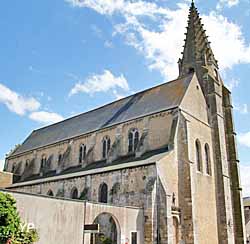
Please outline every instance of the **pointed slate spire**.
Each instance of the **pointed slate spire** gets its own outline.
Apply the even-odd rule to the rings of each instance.
[[[213,64],[218,69],[218,64],[215,58],[209,42],[200,17],[197,9],[195,6],[194,1],[192,1],[189,11],[187,33],[185,33],[186,37],[182,59],[179,60],[179,66],[180,76],[187,74],[194,71],[198,71],[197,69],[202,68],[200,67],[205,66],[208,64]]]

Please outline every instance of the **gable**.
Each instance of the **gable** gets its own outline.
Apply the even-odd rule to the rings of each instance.
[[[198,119],[206,123],[208,122],[207,105],[202,89],[196,75],[194,75],[181,102],[180,107],[182,110],[188,113]]]

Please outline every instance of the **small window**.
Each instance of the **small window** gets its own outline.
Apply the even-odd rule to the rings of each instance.
[[[211,175],[211,166],[210,151],[209,146],[207,143],[205,146],[205,154],[206,168],[206,173],[209,175]]]
[[[12,168],[12,173],[14,173],[16,169],[16,163],[13,163]]]
[[[139,142],[139,133],[137,129],[134,129],[130,130],[128,137],[128,152],[135,152]]]
[[[62,161],[63,157],[61,153],[58,155],[58,164],[60,165]]]
[[[46,156],[44,155],[43,154],[41,161],[41,169],[45,168],[47,160]]]
[[[48,196],[54,196],[52,189],[51,191],[50,189],[47,193]]]
[[[202,172],[202,165],[201,150],[201,145],[199,140],[197,139],[195,143],[196,151],[196,156],[197,170],[200,172]]]
[[[131,232],[131,244],[137,244],[137,232]]]
[[[103,148],[102,155],[104,159],[106,159],[110,150],[111,145],[111,141],[109,137],[107,136],[103,138]]]
[[[86,158],[86,145],[82,144],[80,147],[79,152],[79,162],[80,164],[83,163]]]
[[[27,158],[25,165],[26,168],[29,166],[30,162],[29,158],[28,160]]]
[[[107,203],[108,201],[108,187],[106,183],[105,183],[101,184],[101,185],[99,189],[99,202],[103,203]]]
[[[74,199],[78,199],[78,191],[76,187],[74,187],[71,192],[71,198]]]

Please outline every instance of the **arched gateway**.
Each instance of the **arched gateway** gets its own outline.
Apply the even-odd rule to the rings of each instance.
[[[94,221],[94,224],[98,224],[99,226],[99,233],[93,234],[91,235],[91,239],[90,243],[93,244],[99,244],[106,243],[119,244],[120,242],[120,227],[118,222],[112,214],[108,213],[102,213],[98,215]]]

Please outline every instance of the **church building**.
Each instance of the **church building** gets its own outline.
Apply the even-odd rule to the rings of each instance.
[[[123,225],[116,216],[106,211],[95,217],[94,223],[99,225],[100,233],[91,235],[84,243],[100,244],[103,236],[118,244],[127,243],[138,244],[244,244],[244,230],[242,192],[239,176],[239,162],[236,146],[236,135],[233,122],[233,110],[230,91],[226,88],[219,73],[218,63],[213,53],[197,9],[192,1],[188,18],[188,24],[183,53],[178,62],[179,68],[179,75],[177,79],[143,91],[57,123],[33,131],[24,142],[7,156],[4,171],[14,173],[14,182],[8,189],[13,191],[44,195],[64,199],[68,198],[110,206],[119,207],[141,208],[143,215],[142,222],[131,219],[141,232],[132,231],[126,243],[123,239],[119,226]]]

